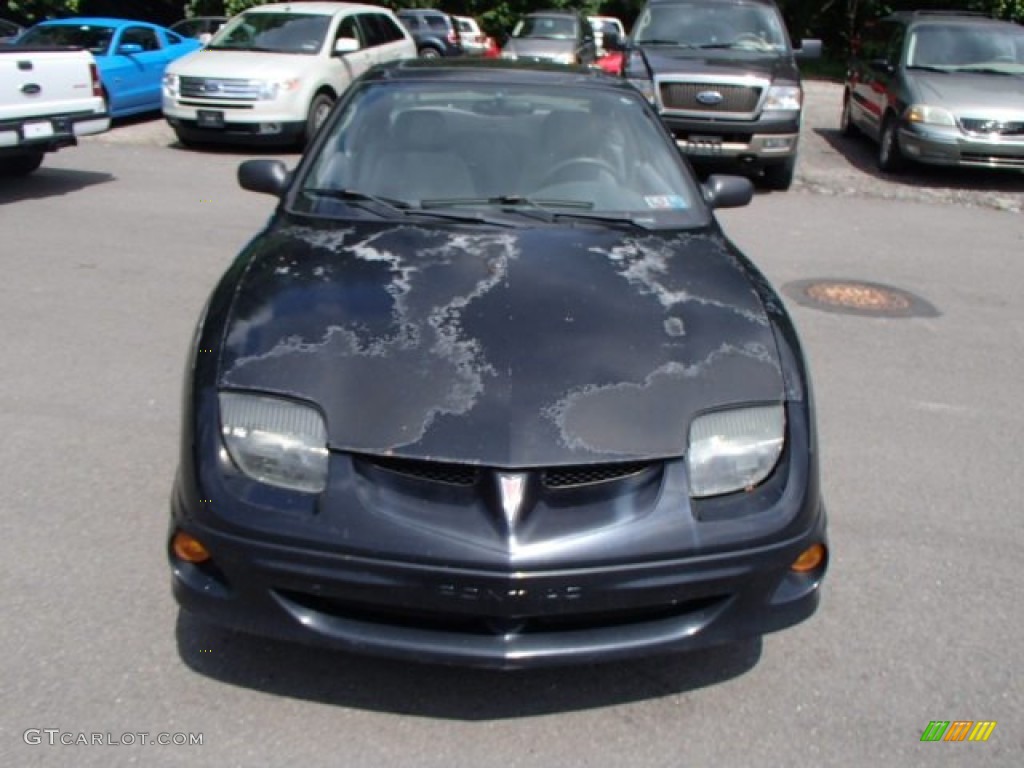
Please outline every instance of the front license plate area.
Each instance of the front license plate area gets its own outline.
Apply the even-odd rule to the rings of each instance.
[[[203,128],[220,129],[224,129],[224,115],[223,111],[215,110],[203,110],[197,110],[197,120],[198,126]]]
[[[54,129],[52,124],[48,121],[44,122],[37,122],[27,123],[23,125],[22,130],[23,136],[25,140],[35,140],[49,138],[54,135]]]
[[[709,156],[720,155],[722,151],[722,138],[717,136],[691,135],[681,143],[686,153],[696,155]]]

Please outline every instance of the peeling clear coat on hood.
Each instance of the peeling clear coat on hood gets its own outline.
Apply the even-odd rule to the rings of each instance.
[[[690,421],[698,412],[742,403],[782,401],[786,393],[769,316],[755,286],[759,278],[717,231],[634,233],[593,227],[502,230],[358,223],[343,229],[334,224],[299,226],[286,219],[253,241],[224,333],[219,386],[283,394],[318,404],[325,415],[331,449],[510,467],[618,461],[683,455]]]

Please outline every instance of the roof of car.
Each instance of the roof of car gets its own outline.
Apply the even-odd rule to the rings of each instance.
[[[478,80],[503,84],[576,85],[612,88],[632,94],[640,93],[626,80],[589,67],[561,65],[549,62],[531,62],[472,58],[409,59],[396,61],[371,70],[365,77],[369,80],[388,80],[395,79],[418,80]]]
[[[945,10],[919,10],[915,11],[898,11],[886,16],[885,20],[897,21],[917,24],[937,22],[946,23],[953,21],[966,24],[1007,25],[1013,23],[993,18],[981,13],[967,11]]]
[[[287,12],[318,15],[333,15],[341,11],[384,12],[390,10],[381,6],[358,3],[315,1],[309,2],[285,2],[254,6],[246,9],[244,13],[274,13]]]
[[[126,19],[106,17],[72,17],[74,18],[54,19],[39,22],[38,26],[104,26],[108,27],[139,26],[155,28],[163,28],[158,25],[143,21],[131,19]]]

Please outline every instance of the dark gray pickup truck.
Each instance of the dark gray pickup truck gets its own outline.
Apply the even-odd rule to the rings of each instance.
[[[681,148],[696,167],[721,167],[753,173],[766,188],[784,190],[792,184],[796,165],[803,93],[796,58],[820,57],[821,41],[806,40],[794,51],[775,0],[648,0],[626,44],[624,76],[649,97]]]

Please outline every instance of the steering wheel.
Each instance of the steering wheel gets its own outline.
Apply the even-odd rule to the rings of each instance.
[[[543,178],[539,186],[541,188],[553,184],[558,177],[564,174],[566,170],[575,166],[596,168],[605,171],[615,179],[619,179],[619,175],[613,167],[606,161],[599,158],[587,157],[578,157],[564,160],[556,164]]]
[[[742,33],[733,38],[731,44],[743,43],[744,42],[755,43],[760,47],[764,48],[768,45],[764,39],[758,34],[750,32]]]

